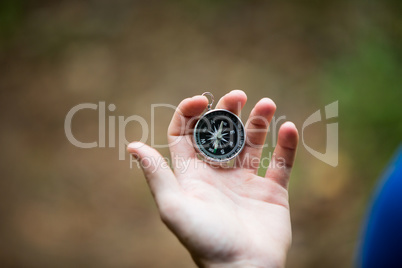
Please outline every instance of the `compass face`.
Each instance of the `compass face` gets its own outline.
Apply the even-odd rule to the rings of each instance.
[[[212,110],[204,114],[197,123],[194,130],[194,135],[195,145],[198,151],[208,160],[218,162],[225,162],[237,156],[243,148],[245,143],[245,134],[244,127],[240,119],[236,115],[229,111],[221,109],[215,109],[217,110]]]

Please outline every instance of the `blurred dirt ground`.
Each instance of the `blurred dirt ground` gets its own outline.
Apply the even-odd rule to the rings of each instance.
[[[245,121],[254,104],[262,97],[271,97],[278,106],[276,118],[283,116],[295,122],[300,131],[305,118],[334,101],[339,100],[339,124],[340,138],[339,165],[335,169],[311,156],[301,144],[290,187],[291,211],[294,236],[286,267],[351,267],[358,246],[359,234],[368,199],[377,178],[402,137],[400,102],[400,39],[402,31],[398,1],[372,2],[368,4],[358,1],[199,1],[195,0],[153,1],[4,1],[0,6],[0,107],[1,111],[0,248],[0,267],[195,267],[190,256],[161,222],[141,171],[131,166],[129,160],[119,160],[119,147],[110,148],[106,135],[106,148],[79,149],[67,140],[64,130],[64,120],[69,110],[80,103],[115,104],[115,111],[106,110],[106,120],[110,116],[116,119],[115,143],[118,144],[118,116],[138,115],[151,122],[151,104],[163,103],[176,105],[183,99],[209,90],[218,98],[233,89],[243,89],[249,96],[242,117]],[[73,119],[72,130],[77,139],[84,142],[98,141],[98,112],[82,109]],[[155,141],[159,145],[166,142],[165,133],[173,110],[159,107],[155,112]],[[325,121],[305,130],[305,143],[323,152],[325,144]],[[370,67],[371,58],[363,55],[380,55],[373,73],[382,75],[378,81],[386,81],[385,89],[371,82]],[[130,123],[123,134],[130,140],[140,140],[143,131],[139,123]],[[372,92],[387,92],[380,114],[370,114],[371,109],[383,97]],[[374,53],[359,54],[366,43]],[[267,154],[273,150],[269,133]],[[164,155],[168,156],[167,149],[160,149]],[[375,124],[381,129],[369,128]]]

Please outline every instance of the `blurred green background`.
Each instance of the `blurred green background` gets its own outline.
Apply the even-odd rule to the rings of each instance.
[[[402,16],[402,1],[256,1],[228,0],[118,1],[44,1],[2,0],[0,4],[0,98],[1,119],[0,200],[0,267],[194,267],[190,256],[160,221],[153,201],[140,170],[130,167],[129,159],[118,161],[118,148],[80,149],[69,143],[64,132],[64,119],[70,109],[80,103],[97,103],[116,104],[116,111],[107,111],[106,116],[125,116],[138,115],[151,122],[151,104],[162,103],[176,105],[183,99],[209,90],[218,98],[233,89],[243,89],[249,97],[241,119],[246,119],[254,104],[262,97],[271,97],[278,106],[276,117],[284,116],[295,123],[300,130],[307,116],[333,102],[339,100],[339,117],[330,122],[339,122],[339,166],[332,167],[313,157],[301,142],[290,186],[290,198],[293,234],[293,245],[289,253],[287,267],[351,267],[359,242],[359,234],[370,196],[383,169],[402,140]],[[98,113],[87,109],[74,118],[72,127],[75,137],[84,142],[98,141]],[[311,126],[303,132],[306,145],[325,153],[326,121]],[[155,114],[155,143],[166,143],[165,133],[172,114],[172,109],[158,109]],[[139,123],[129,123],[126,129],[127,140],[135,140],[142,137]],[[162,154],[168,156],[167,149],[161,149]],[[270,142],[266,154],[273,150]],[[272,130],[266,141],[272,140]]]

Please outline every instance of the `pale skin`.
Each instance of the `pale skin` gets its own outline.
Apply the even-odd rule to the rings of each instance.
[[[261,99],[254,107],[246,124],[247,142],[242,152],[236,159],[238,166],[227,168],[212,166],[199,159],[191,141],[192,126],[208,105],[208,99],[203,96],[196,96],[184,100],[180,103],[168,128],[168,137],[174,170],[166,164],[161,165],[162,156],[154,149],[142,143],[134,142],[128,145],[128,152],[134,155],[142,165],[144,174],[157,205],[162,220],[188,250],[198,267],[284,267],[287,253],[291,243],[291,228],[287,188],[290,174],[293,165],[298,139],[298,133],[294,124],[290,122],[284,123],[279,130],[277,143],[274,153],[275,159],[281,159],[281,165],[271,165],[263,178],[257,175],[258,167],[256,163],[260,159],[269,124],[274,114],[276,107],[273,101],[267,98]],[[241,108],[245,105],[247,97],[243,91],[235,90],[222,97],[215,108],[226,109],[238,115]],[[190,162],[187,168],[176,162],[182,159]]]

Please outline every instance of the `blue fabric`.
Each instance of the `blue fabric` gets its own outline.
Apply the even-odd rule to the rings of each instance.
[[[402,145],[398,151],[396,156],[387,168],[379,185],[367,218],[366,227],[363,233],[362,242],[358,258],[358,267],[367,268],[380,268],[382,267],[391,268],[395,267],[402,268]]]

